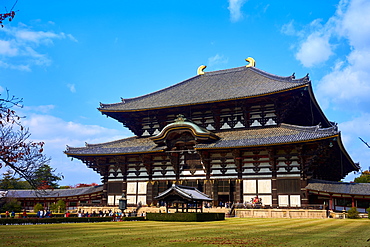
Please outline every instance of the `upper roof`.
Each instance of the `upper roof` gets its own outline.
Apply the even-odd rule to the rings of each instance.
[[[299,79],[295,79],[294,75],[287,77],[283,77],[270,74],[254,67],[246,67],[242,67],[210,72],[206,72],[202,75],[198,75],[179,83],[161,90],[145,95],[138,97],[126,99],[122,99],[122,102],[111,104],[101,104],[100,112],[125,112],[165,108],[176,106],[190,105],[246,98],[265,95],[278,92],[289,90],[307,85],[310,83],[308,76]]]
[[[330,193],[337,194],[358,195],[370,195],[370,183],[354,183],[338,182],[319,180],[310,180],[308,185],[306,187],[307,190],[318,192]]]
[[[155,199],[160,200],[165,200],[167,196],[174,194],[175,194],[186,200],[191,201],[214,201],[209,196],[201,192],[195,188],[186,186],[178,185],[173,184],[170,188],[163,192],[158,195]]]
[[[85,195],[91,194],[99,192],[102,192],[104,186],[100,185],[99,186],[95,186],[78,188],[67,189],[41,190],[8,190],[8,191],[5,197],[16,198],[26,198],[55,197],[67,197]]]
[[[221,139],[209,144],[196,144],[195,149],[233,148],[261,146],[286,144],[311,141],[338,136],[339,136],[339,132],[336,127],[324,128],[317,126],[306,127],[284,124],[279,125],[281,126],[253,129],[228,131],[217,133],[217,136]],[[67,147],[66,154],[74,157],[96,155],[94,156],[105,155],[116,155],[142,153],[153,152],[161,152],[166,147],[159,147],[149,138],[131,137],[111,142],[98,144],[86,144],[86,147],[72,148],[74,147]],[[338,137],[338,142],[340,141]]]

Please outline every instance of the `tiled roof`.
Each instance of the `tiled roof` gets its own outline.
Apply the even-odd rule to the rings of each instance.
[[[161,150],[161,148],[157,148],[157,146],[151,139],[147,138],[130,137],[128,138],[122,139],[110,142],[98,144],[86,144],[86,146],[77,148],[73,147],[67,147],[67,150],[65,152],[68,156],[69,154],[90,155],[96,154],[109,155],[135,153],[140,153]]]
[[[30,198],[51,197],[68,197],[75,196],[86,195],[99,192],[102,192],[103,188],[102,184],[99,186],[95,186],[78,188],[69,189],[65,189],[43,190],[9,190],[7,194],[6,193],[6,197],[15,198]]]
[[[179,83],[164,89],[139,97],[127,99],[122,99],[122,102],[111,104],[101,104],[99,110],[103,112],[116,111],[130,111],[148,109],[163,108],[176,106],[221,101],[236,99],[267,94],[286,90],[309,84],[308,76],[300,79],[294,79],[294,76],[284,77],[273,75],[253,67],[244,67],[246,66],[219,71],[207,72],[203,75],[198,75]]]
[[[199,144],[195,147],[198,149],[223,148],[238,147],[263,146],[268,145],[285,144],[320,139],[336,135],[339,133],[335,127],[325,128],[320,128],[317,126],[310,126],[308,127],[283,124],[279,127],[275,127],[234,131],[223,132],[217,133],[220,139],[214,143],[208,144]]]
[[[332,136],[339,134],[339,133],[335,127],[327,128],[319,128],[318,126],[306,127],[284,124],[278,127],[275,127],[230,131],[215,133],[220,139],[212,143],[206,144],[197,144],[194,148],[199,149],[226,148],[257,146],[283,144],[287,144],[297,142],[315,140]],[[157,147],[155,143],[148,138],[143,138],[131,137],[128,138],[106,143],[98,144],[86,144],[86,147],[82,147],[78,148],[68,147],[65,153],[70,156],[107,155],[127,154],[134,153],[140,153],[160,151],[166,147]]]
[[[370,183],[357,183],[335,182],[331,181],[315,180],[310,180],[308,185],[306,187],[307,190],[330,193],[338,194],[359,195],[370,195]]]
[[[193,201],[211,201],[214,199],[212,199],[207,195],[201,192],[195,188],[191,187],[184,186],[172,184],[174,185],[154,198],[162,201],[168,195],[174,193],[188,200]]]

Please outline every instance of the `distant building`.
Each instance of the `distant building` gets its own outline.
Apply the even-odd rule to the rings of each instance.
[[[101,175],[103,184],[103,203],[107,205],[118,205],[118,200],[124,192],[130,204],[157,204],[155,197],[175,184],[194,187],[213,198],[216,205],[228,202],[246,202],[257,196],[261,199],[263,204],[272,207],[308,207],[313,203],[328,203],[328,200],[317,197],[312,201],[306,189],[312,179],[339,181],[351,172],[359,170],[359,165],[353,162],[342,144],[341,135],[335,123],[328,120],[316,101],[308,75],[297,80],[294,75],[286,77],[276,76],[256,68],[252,64],[247,66],[218,71],[204,72],[205,65],[198,68],[198,75],[164,89],[140,97],[125,99],[115,104],[101,104],[98,110],[103,114],[120,122],[134,133],[134,137],[98,144],[88,144],[84,147],[67,147],[66,155],[80,160]]]
[[[96,186],[77,188],[68,189],[40,190],[11,190],[5,191],[1,194],[3,199],[9,198],[8,199],[12,198],[16,199],[20,202],[23,209],[29,210],[33,210],[33,207],[38,203],[42,204],[46,208],[48,209],[50,205],[59,201],[59,200],[63,200],[66,204],[66,210],[73,210],[78,208],[76,207],[85,206],[92,206],[101,205],[102,201],[102,193],[103,187],[101,184],[100,186]]]

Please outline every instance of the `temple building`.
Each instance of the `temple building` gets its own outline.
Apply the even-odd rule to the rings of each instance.
[[[297,80],[294,75],[283,77],[271,74],[256,68],[253,59],[247,58],[250,63],[246,66],[217,71],[205,72],[205,66],[200,66],[196,76],[161,90],[140,97],[125,99],[113,104],[101,104],[98,109],[101,113],[118,121],[134,133],[133,137],[97,144],[88,144],[84,147],[66,147],[66,155],[80,160],[101,175],[103,184],[103,204],[116,205],[124,192],[129,204],[153,205],[157,203],[155,197],[175,184],[193,187],[211,197],[216,205],[228,202],[246,202],[257,196],[261,199],[263,204],[272,207],[307,207],[311,202],[306,188],[311,180],[339,181],[351,172],[359,170],[359,165],[353,162],[342,144],[341,135],[335,123],[328,120],[316,101],[308,75]]]

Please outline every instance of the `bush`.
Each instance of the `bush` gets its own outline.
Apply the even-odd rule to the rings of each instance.
[[[88,222],[103,222],[112,221],[114,217],[76,217],[70,218],[60,217],[57,217],[53,218],[25,218],[27,219],[21,218],[0,218],[0,225],[4,225],[23,224],[43,224],[62,223],[67,223]]]
[[[225,218],[225,214],[223,213],[147,213],[146,218],[148,219],[146,220],[161,221],[171,221],[188,222],[192,222],[196,221],[198,222],[207,221],[211,221],[224,220]]]
[[[36,213],[41,210],[44,210],[44,207],[39,203],[37,203],[34,207],[33,211]]]
[[[358,212],[356,207],[353,207],[347,211],[348,215],[348,218],[352,219],[356,219],[360,218],[359,216],[359,212]]]
[[[3,212],[7,211],[12,212],[12,211],[17,212],[21,212],[22,210],[21,203],[15,199],[12,199],[10,200],[3,205],[2,210]]]
[[[366,209],[366,210],[368,214],[368,218],[370,219],[370,207]]]
[[[60,200],[56,203],[54,203],[50,205],[50,210],[55,213],[64,213],[66,209],[66,203],[62,200]]]

